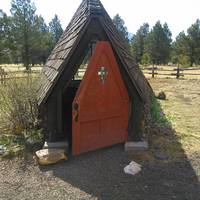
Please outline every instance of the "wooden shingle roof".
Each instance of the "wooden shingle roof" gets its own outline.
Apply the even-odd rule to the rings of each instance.
[[[135,63],[127,47],[125,42],[115,27],[111,19],[104,8],[100,1],[101,0],[83,0],[66,29],[59,40],[48,59],[40,75],[40,87],[38,91],[38,103],[39,105],[45,102],[50,94],[52,90],[59,78],[67,64],[74,50],[81,38],[87,28],[87,26],[92,17],[98,17],[101,24],[111,42],[113,47],[129,75],[131,80],[139,94],[142,99],[145,101],[146,95],[149,91],[150,87],[143,74]]]

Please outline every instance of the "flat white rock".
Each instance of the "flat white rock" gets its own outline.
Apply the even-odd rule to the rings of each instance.
[[[36,154],[37,159],[39,164],[42,165],[47,165],[56,163],[62,160],[67,160],[66,151],[62,149],[44,149],[37,151]]]
[[[127,174],[135,175],[141,171],[141,165],[133,161],[131,161],[129,165],[128,165],[124,168],[124,172]]]

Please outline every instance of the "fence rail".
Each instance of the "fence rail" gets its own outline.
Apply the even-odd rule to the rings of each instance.
[[[186,68],[181,68],[178,66],[150,66],[148,67],[144,67],[142,70],[144,74],[148,77],[149,76],[153,78],[159,77],[171,77],[179,79],[180,78],[195,78],[200,79],[200,67]],[[29,72],[25,71],[25,70],[5,71],[4,68],[0,67],[0,84],[5,84],[7,80],[16,79],[26,78],[30,75],[36,75],[41,71],[39,70],[32,70]],[[86,70],[87,69],[79,69],[76,76],[79,78],[83,76]]]
[[[200,67],[186,68],[181,68],[178,66],[152,66],[150,67],[144,67],[142,70],[145,75],[151,75],[152,78],[159,77],[159,76],[164,77],[162,76],[169,77],[176,77],[177,79],[185,77],[184,78],[190,77],[191,78],[200,78]]]

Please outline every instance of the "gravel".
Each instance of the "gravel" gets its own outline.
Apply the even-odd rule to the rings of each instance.
[[[112,147],[92,152],[76,157],[70,157],[68,161],[45,167],[39,167],[31,158],[23,159],[16,158],[12,160],[5,160],[0,162],[0,200],[33,200],[47,199],[50,200],[72,200],[102,199],[115,200],[171,200],[175,199],[186,200],[200,200],[200,190],[199,186],[200,176],[196,175],[200,167],[200,152],[198,152],[189,160],[185,158],[177,162],[166,163],[162,162],[142,163],[142,171],[138,174],[134,176],[128,175],[123,172],[123,168],[130,162],[128,155],[124,152],[122,144]]]

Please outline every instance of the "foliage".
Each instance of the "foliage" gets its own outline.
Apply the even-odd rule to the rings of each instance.
[[[171,40],[171,35],[172,35],[166,23],[163,25],[158,21],[150,32],[147,37],[146,47],[146,51],[147,51],[153,64],[166,64],[169,60],[170,56],[171,44],[172,38]]]
[[[29,78],[25,81],[18,81],[14,80],[9,82],[5,87],[1,87],[0,90],[0,102],[1,110],[0,114],[1,126],[0,132],[4,133],[8,133],[18,135],[22,134],[25,130],[25,132],[33,129],[37,130],[39,124],[38,115],[38,109],[36,95],[36,82],[30,78]]]
[[[168,63],[169,59],[170,59],[171,45],[172,40],[171,37],[172,35],[166,23],[162,25],[159,20],[154,26],[150,32],[148,23],[145,23],[141,26],[133,37],[131,43],[131,47],[133,55],[137,63],[144,64],[164,64]]]
[[[36,8],[34,4],[31,0],[11,0],[11,16],[7,16],[1,9],[0,12],[0,63],[22,63],[26,66],[26,70],[30,70],[33,65],[42,63],[44,64],[50,52],[53,48],[58,40],[58,39],[62,33],[62,28],[59,20],[57,14],[54,18],[48,27],[44,20],[41,16],[36,15]]]
[[[0,159],[2,157],[7,158],[13,156],[17,156],[22,154],[25,149],[25,142],[24,137],[22,137],[11,135],[0,135],[0,145],[4,145],[3,146],[5,150],[5,151],[1,157],[0,155]]]
[[[186,65],[185,61],[186,61],[187,58],[187,64],[191,66],[195,63],[196,65],[200,64],[200,21],[198,18],[195,23],[191,25],[191,27],[187,30],[187,34],[186,34],[183,32],[182,32],[177,36],[176,40],[173,45],[172,58],[177,62],[181,64]]]
[[[129,36],[128,38],[129,34],[127,28],[125,25],[125,22],[124,21],[119,14],[118,14],[114,16],[113,21],[114,24],[124,40],[128,43],[126,44],[129,44]]]
[[[49,24],[49,28],[51,33],[52,33],[53,38],[53,42],[55,45],[58,41],[63,32],[62,26],[61,25],[60,20],[59,20],[57,15],[55,15],[51,22]]]
[[[12,0],[11,5],[11,12],[13,19],[14,26],[13,27],[14,34],[17,48],[21,55],[22,59],[23,62],[26,67],[27,70],[29,70],[29,65],[31,61],[31,56],[32,44],[34,41],[34,35],[35,15],[36,9],[34,4],[29,0]]]
[[[17,156],[22,155],[26,152],[24,151],[33,151],[38,149],[42,146],[43,142],[43,136],[41,130],[30,130],[27,132],[28,131],[24,131],[22,135],[4,135],[6,134],[0,135],[0,145],[3,147],[4,151],[4,152],[0,154],[0,160],[3,156],[3,158],[9,158],[13,156]],[[32,144],[27,142],[30,141],[35,142]]]
[[[43,16],[36,16],[35,22],[34,35],[34,41],[32,44],[32,51],[31,62],[32,64],[36,64],[45,63],[46,59],[50,53],[50,52],[54,46],[53,37],[53,36],[49,31],[49,29],[44,20],[42,17]]]
[[[150,57],[148,53],[144,53],[142,56],[141,63],[143,65],[148,65],[151,61]]]
[[[193,63],[200,64],[200,21],[198,18],[195,23],[191,25],[191,27],[187,30],[188,36],[188,43],[189,43],[188,47],[190,47],[189,49],[188,56],[190,60],[190,66],[194,65],[193,64]]]
[[[12,52],[16,53],[15,51],[14,38],[13,40],[12,29],[12,21],[11,17],[8,17],[1,9],[0,12],[0,63],[11,63],[15,61],[12,59],[13,55]]]
[[[155,96],[152,97],[151,112],[151,117],[154,122],[161,123],[167,123],[168,121],[165,116],[163,112],[162,111],[161,107]]]
[[[148,53],[145,53],[145,45],[148,33],[149,33],[149,25],[148,23],[144,23],[138,30],[134,36],[133,37],[131,41],[131,49],[136,62],[138,63],[142,63],[142,59],[145,64],[148,64],[149,61],[147,57]],[[144,53],[145,55],[143,58]]]

